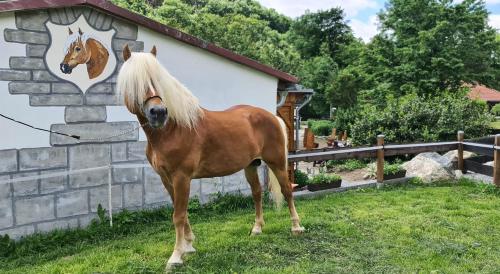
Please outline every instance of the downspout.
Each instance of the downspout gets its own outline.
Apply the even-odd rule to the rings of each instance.
[[[284,90],[282,91],[278,91],[279,97],[280,95],[280,100],[277,105],[277,109],[278,108],[284,105],[286,101],[286,99],[288,95],[288,91]]]
[[[295,150],[298,150],[299,148],[299,140],[300,122],[300,110],[309,103],[312,98],[312,94],[305,95],[306,98],[305,99],[299,106],[297,106],[295,110],[296,118],[295,135],[296,133],[295,144]]]

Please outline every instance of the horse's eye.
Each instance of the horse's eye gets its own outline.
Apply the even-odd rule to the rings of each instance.
[[[80,51],[82,49],[80,47],[76,47],[75,49],[76,51]]]

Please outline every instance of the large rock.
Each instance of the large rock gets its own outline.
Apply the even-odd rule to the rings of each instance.
[[[455,177],[452,168],[452,162],[446,157],[442,156],[435,152],[430,152],[428,153],[422,153],[413,158],[412,160],[403,164],[403,166],[407,171],[407,176],[413,176],[421,178],[424,182],[429,183],[436,180],[440,180],[451,179]]]
[[[453,150],[444,154],[443,157],[445,157],[451,161],[452,162],[458,161],[458,150]],[[463,153],[463,158],[466,159],[470,158],[477,155],[471,152],[465,151]]]

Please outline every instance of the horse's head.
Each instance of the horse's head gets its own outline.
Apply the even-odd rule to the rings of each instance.
[[[162,128],[166,123],[168,119],[168,111],[161,97],[159,92],[151,81],[148,81],[148,86],[146,90],[146,95],[143,100],[141,109],[137,109],[135,105],[127,103],[128,97],[125,98],[127,107],[132,113],[140,115],[146,118],[151,127],[156,128]],[[123,51],[123,57],[126,62],[131,56],[131,52],[127,44]],[[153,46],[151,53],[156,58],[156,48],[157,47]]]
[[[68,39],[66,43],[66,51],[64,59],[60,65],[60,69],[63,73],[68,74],[72,74],[72,69],[80,64],[85,64],[90,60],[91,54],[90,50],[85,46],[84,38],[82,40],[83,32],[79,29],[77,33],[73,33],[71,29],[69,29],[69,35]]]

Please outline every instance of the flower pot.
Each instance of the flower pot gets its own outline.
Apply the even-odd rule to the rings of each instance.
[[[311,184],[307,186],[307,189],[312,192],[317,191],[334,188],[337,188],[341,186],[341,184],[342,180],[338,180],[330,183],[316,184]]]
[[[406,170],[403,170],[399,171],[393,174],[384,175],[384,180],[389,180],[393,179],[404,178],[406,175]]]

